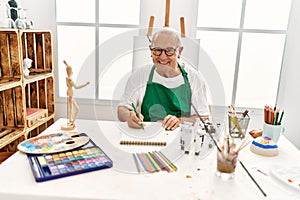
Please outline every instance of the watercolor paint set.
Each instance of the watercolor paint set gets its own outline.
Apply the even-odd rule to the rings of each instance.
[[[111,168],[113,164],[112,160],[90,139],[88,143],[81,147],[70,150],[55,153],[39,154],[27,154],[31,168],[35,178],[36,182],[41,182],[64,177],[102,169]],[[86,136],[85,132],[80,134]]]

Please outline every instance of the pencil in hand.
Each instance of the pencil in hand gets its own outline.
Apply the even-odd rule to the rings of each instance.
[[[138,112],[137,111],[136,107],[135,106],[133,102],[132,105],[132,106],[135,113],[137,117],[141,120]],[[142,129],[144,130],[144,127],[142,123],[140,124]]]

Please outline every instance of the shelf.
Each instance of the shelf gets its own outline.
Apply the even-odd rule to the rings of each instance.
[[[0,131],[0,135],[2,134],[6,134],[2,137],[0,137],[0,149],[8,145],[19,138],[24,135],[24,132],[22,130],[14,129],[1,129]]]
[[[54,117],[55,113],[53,61],[52,52],[52,36],[51,31],[45,30],[36,30],[0,29],[0,106],[0,152],[7,151],[17,151],[17,145],[29,137],[33,137],[39,134],[49,126],[54,123]],[[25,58],[32,59],[29,76],[24,76],[24,71],[23,67]],[[31,111],[38,110],[35,115],[27,115],[27,108],[31,108]]]
[[[21,86],[21,84],[20,80],[12,80],[14,79],[10,80],[6,80],[0,79],[0,91],[8,90],[9,89],[19,86]]]
[[[31,83],[45,79],[52,77],[53,77],[53,73],[43,73],[41,74],[35,74],[27,76],[24,79],[24,84],[27,84]]]
[[[1,65],[0,72],[0,80],[7,80],[11,79],[13,80],[17,78],[20,79],[22,75],[22,73],[21,69],[22,63],[20,61],[21,52],[19,46],[20,46],[18,32],[15,30],[3,30],[3,32],[1,28],[0,35],[0,67]]]

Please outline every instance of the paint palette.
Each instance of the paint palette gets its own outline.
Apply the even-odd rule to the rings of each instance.
[[[109,168],[113,166],[112,160],[90,139],[87,144],[79,148],[62,152],[47,154],[27,154],[31,168],[33,172],[36,182],[40,182],[55,179],[87,172]],[[80,133],[81,136],[87,136],[83,133]]]
[[[24,141],[19,144],[18,147],[19,151],[30,154],[38,154],[53,153],[65,151],[73,149],[84,145],[88,142],[89,142],[89,138],[86,136],[80,135],[80,133],[76,132],[67,132],[65,133],[55,133],[39,136],[34,137]]]
[[[283,183],[299,191],[300,191],[300,167],[298,166],[274,166],[270,171],[275,177]]]

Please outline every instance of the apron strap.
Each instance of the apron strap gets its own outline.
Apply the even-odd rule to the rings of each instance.
[[[152,81],[155,68],[155,65],[153,65],[148,79],[148,83],[151,83]]]
[[[177,63],[180,70],[184,79],[185,84],[186,83],[189,83],[188,76],[187,78],[187,73],[182,66],[178,63]],[[152,82],[155,68],[155,65],[153,65],[149,76],[148,81],[150,83]]]

